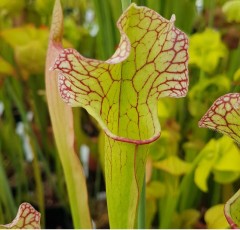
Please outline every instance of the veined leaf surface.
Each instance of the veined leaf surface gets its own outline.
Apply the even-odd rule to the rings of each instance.
[[[224,210],[225,216],[232,229],[239,229],[240,225],[240,190],[238,190],[238,192],[233,195],[226,204],[225,203]]]
[[[0,225],[0,228],[7,229],[40,229],[40,220],[41,214],[37,211],[28,203],[22,203],[19,208],[16,217],[10,224],[4,225]]]
[[[105,132],[105,158],[107,197],[111,228],[133,228],[135,219],[139,196],[143,181],[148,148],[147,144],[152,142],[160,136],[160,125],[158,120],[157,99],[167,96],[174,97],[182,97],[186,95],[188,86],[187,54],[188,42],[187,36],[182,32],[174,27],[175,15],[169,20],[165,19],[151,9],[144,7],[138,7],[132,3],[119,19],[117,23],[121,36],[120,44],[112,57],[105,61],[95,60],[83,57],[75,49],[64,49],[56,60],[52,69],[58,71],[58,81],[60,93],[65,102],[72,106],[80,106],[86,109],[99,123]]]
[[[240,94],[238,93],[229,93],[217,99],[206,113],[201,119],[199,122],[199,126],[208,128],[216,130],[233,138],[235,141],[240,142]]]
[[[82,56],[76,51],[72,49],[65,49],[59,56],[55,63],[53,69],[58,70],[59,84],[60,93],[63,99],[72,106],[80,106],[85,108],[100,124],[108,136],[116,140],[124,141],[138,144],[151,142],[159,136],[160,130],[157,114],[157,100],[163,96],[177,97],[186,96],[188,83],[188,75],[187,64],[188,56],[187,52],[188,42],[186,35],[174,27],[174,15],[170,21],[163,18],[155,12],[145,7],[138,7],[132,3],[129,8],[121,16],[117,24],[121,34],[121,40],[118,48],[113,56],[106,61],[95,60],[86,58]]]

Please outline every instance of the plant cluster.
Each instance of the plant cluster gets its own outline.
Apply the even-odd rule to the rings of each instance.
[[[95,0],[62,1],[62,9],[60,1],[36,0],[23,0],[13,1],[1,0],[0,7],[0,177],[1,184],[0,197],[0,223],[9,223],[15,217],[18,205],[26,201],[37,207],[41,214],[41,227],[56,228],[49,210],[53,207],[63,210],[61,227],[92,228],[91,217],[97,227],[129,228],[216,228],[239,227],[239,192],[234,196],[240,186],[240,151],[236,142],[240,142],[239,117],[240,44],[240,1],[210,0],[199,1],[187,0],[156,1],[148,0],[127,1]],[[27,210],[33,220],[31,227],[38,227],[40,216],[29,204],[25,203],[19,208],[19,213]],[[105,203],[98,197],[107,191],[108,217]],[[99,205],[103,206],[100,213],[96,212]],[[223,211],[226,201],[225,211],[226,219]],[[216,130],[203,129],[198,126]],[[21,220],[17,226],[22,226]]]

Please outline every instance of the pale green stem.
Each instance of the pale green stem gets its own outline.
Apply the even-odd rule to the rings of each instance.
[[[145,216],[146,204],[146,188],[145,175],[144,178],[142,189],[140,196],[140,199],[138,211],[138,229],[145,229],[145,222],[146,214]]]
[[[138,228],[140,229],[144,229],[145,227],[145,222],[146,214],[145,216],[146,202],[146,188],[145,175],[144,178],[142,189],[140,196],[140,198],[138,210]],[[131,3],[131,0],[121,0],[122,2],[122,10],[125,11]]]
[[[140,229],[144,229],[145,227],[145,220],[146,216],[145,212],[146,208],[146,188],[145,175],[144,178],[142,189],[140,196],[140,198],[138,210],[138,228]],[[131,0],[121,0],[122,2],[122,10],[125,11],[131,3]]]
[[[131,3],[131,0],[121,0],[122,4],[122,11],[125,11]]]

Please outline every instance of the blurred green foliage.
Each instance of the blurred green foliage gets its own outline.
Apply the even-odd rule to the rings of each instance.
[[[239,92],[240,47],[239,42],[240,34],[239,13],[239,1],[207,0],[202,1],[188,0],[137,0],[136,4],[148,6],[160,13],[163,17],[170,18],[171,14],[176,14],[176,26],[188,34],[190,39],[190,57],[189,68],[190,86],[188,96],[177,101],[169,98],[163,99],[159,102],[158,113],[162,126],[161,138],[152,144],[149,156],[147,190],[147,212],[146,219],[147,227],[164,228],[191,228],[195,227],[222,228],[227,227],[223,214],[221,205],[233,195],[240,185],[240,156],[239,147],[227,137],[221,137],[218,133],[198,128],[197,123],[200,118],[220,95],[231,92]],[[52,207],[61,207],[69,214],[69,204],[62,170],[53,139],[45,95],[44,70],[53,0],[1,0],[0,5],[0,183],[0,223],[7,223],[12,220],[20,203],[27,201],[38,207],[42,213],[42,220],[48,222],[44,212]],[[65,15],[64,28],[65,47],[73,47],[86,57],[106,59],[114,53],[119,41],[119,33],[115,25],[121,13],[121,1],[105,0],[62,0]],[[90,204],[94,222],[99,223],[94,206],[101,187],[99,176],[103,170],[103,139],[99,128],[94,120],[86,115],[85,110],[75,109],[75,127],[78,137],[76,149],[85,144],[90,147],[90,168],[97,176],[93,182],[88,178],[89,191],[94,191],[94,195],[90,192]],[[72,227],[70,218],[69,224],[61,227]],[[103,227],[100,223],[97,227]]]

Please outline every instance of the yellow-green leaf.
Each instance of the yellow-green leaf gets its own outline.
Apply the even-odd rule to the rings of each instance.
[[[233,76],[234,81],[235,81],[239,82],[240,80],[240,67],[234,74],[234,78]]]
[[[239,172],[229,171],[223,171],[213,170],[214,180],[219,183],[223,184],[227,184],[231,183],[235,181],[240,177],[240,173]]]
[[[216,68],[219,62],[219,60],[227,55],[227,50],[225,46],[221,40],[221,36],[219,32],[215,30],[208,28],[203,31],[204,32],[194,34],[190,38],[189,57],[190,55],[189,64],[194,64],[206,72],[210,73],[214,71]]]
[[[185,210],[179,214],[176,214],[173,220],[172,227],[172,228],[177,229],[185,229],[194,228],[194,226],[201,216],[199,211],[194,209],[189,209]]]
[[[204,216],[205,222],[206,220],[207,228],[212,229],[217,229],[221,228],[222,229],[226,229],[228,226],[228,224],[225,218],[224,213],[224,204],[220,204],[216,205],[207,210],[207,211]]]
[[[196,168],[194,175],[194,181],[196,184],[202,191],[207,192],[208,188],[207,183],[208,178],[212,170],[214,164],[217,158],[216,141],[217,140],[211,139],[204,148],[199,154],[203,155],[202,159],[201,159]]]
[[[20,70],[24,77],[26,77],[30,74],[36,74],[43,73],[45,66],[46,52],[48,44],[49,30],[44,27],[38,28],[32,25],[25,25],[20,27],[7,29],[1,31],[1,37],[13,48],[15,56],[16,61]],[[68,46],[70,45],[68,42],[64,41]]]
[[[194,180],[198,187],[202,190],[206,192],[208,189],[207,182],[210,175],[212,172],[214,175],[214,180],[220,183],[228,183],[232,182],[238,178],[240,173],[240,167],[239,169],[240,159],[240,152],[238,148],[232,139],[226,136],[223,136],[217,140],[213,139],[209,141],[209,142],[202,150],[199,154],[201,157],[199,161],[195,170]]]
[[[1,10],[3,14],[16,14],[20,12],[24,8],[25,4],[26,4],[24,0],[10,0],[12,1],[6,0],[1,0],[0,3],[0,12]]]
[[[214,166],[214,169],[220,171],[225,171],[240,172],[240,166],[239,168],[240,162],[240,151],[239,149],[232,139],[226,136],[224,136],[217,141],[219,145],[219,155],[220,155]]]
[[[228,1],[223,5],[222,10],[226,16],[228,22],[240,22],[240,1],[238,0],[231,0],[229,1]]]
[[[2,58],[0,56],[0,76],[13,76],[15,75],[15,71],[12,65],[6,61]]]
[[[54,4],[54,0],[35,0],[34,3],[36,11],[39,12],[40,15],[44,15],[48,16],[51,15],[51,10]]]
[[[146,197],[147,201],[149,199],[156,199],[164,196],[166,192],[166,189],[164,184],[158,181],[151,181],[148,185],[147,183],[146,193]]]
[[[152,163],[154,164],[152,165],[156,168],[160,169],[173,175],[178,176],[182,175],[186,173],[190,170],[191,166],[191,164],[186,162],[182,160],[176,156],[170,156],[164,160]]]
[[[16,217],[10,224],[4,225],[0,225],[0,228],[7,229],[40,229],[40,222],[41,214],[37,211],[28,203],[22,203],[19,208]]]
[[[45,65],[45,61],[49,31],[45,28],[37,28],[32,25],[28,25],[21,27],[8,29],[1,31],[1,37],[14,49],[16,61],[23,75],[27,75],[29,73],[37,74],[43,72]]]

